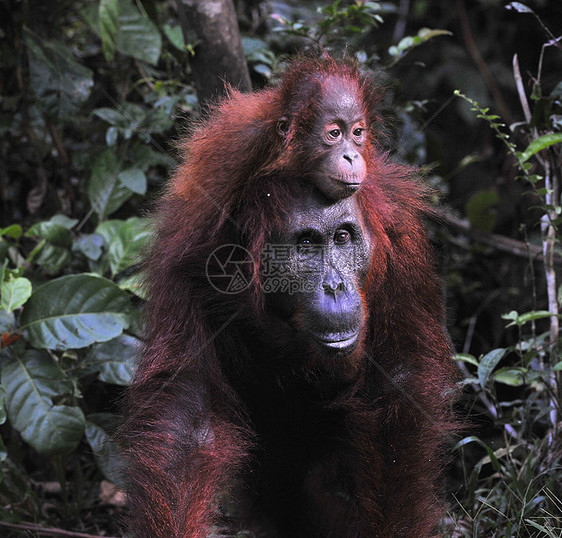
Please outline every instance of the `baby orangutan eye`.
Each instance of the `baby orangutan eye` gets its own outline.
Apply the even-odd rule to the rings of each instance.
[[[328,132],[329,139],[330,138],[334,140],[338,139],[341,135],[341,130],[337,129],[333,129]]]

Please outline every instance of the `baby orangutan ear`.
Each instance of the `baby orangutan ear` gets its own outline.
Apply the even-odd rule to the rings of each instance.
[[[277,125],[277,132],[280,136],[284,138],[288,135],[289,129],[289,119],[285,116],[283,116],[278,120]]]

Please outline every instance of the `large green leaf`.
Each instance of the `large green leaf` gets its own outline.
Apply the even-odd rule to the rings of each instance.
[[[86,3],[81,12],[82,16],[86,19],[93,29],[101,38],[106,40],[107,52],[111,53],[111,38],[115,37],[115,49],[121,53],[151,64],[156,65],[160,56],[162,47],[161,36],[156,25],[135,6],[131,0],[117,0],[118,24],[117,32],[113,35],[115,20],[115,5],[109,5],[111,13],[102,13],[94,3]],[[108,4],[114,4],[114,1],[103,0]],[[100,21],[100,15],[104,17],[105,21]]]
[[[37,223],[30,228],[26,233],[26,237],[33,237],[39,239],[44,239],[36,248],[32,257],[33,262],[41,266],[47,274],[53,275],[58,273],[70,262],[71,258],[70,248],[72,244],[72,235],[70,231],[79,221],[76,219],[71,219],[63,215],[56,215],[49,220]]]
[[[23,439],[41,453],[68,453],[73,451],[79,443],[84,431],[85,418],[80,408],[66,405],[54,405],[51,398],[72,393],[73,387],[55,361],[45,352],[30,350],[22,357],[12,356],[5,361],[2,368],[2,383],[6,390],[6,404],[9,420],[13,427],[21,433]]]
[[[96,344],[91,348],[88,354],[82,363],[82,367],[87,370],[98,372],[99,380],[109,383],[121,385],[129,385],[133,371],[135,362],[139,352],[140,346],[140,341],[136,338],[129,335],[123,334],[107,342]]]
[[[499,348],[491,351],[482,357],[479,364],[478,369],[478,377],[482,388],[485,387],[491,374],[499,362],[504,356],[507,350],[503,348]]]
[[[520,163],[526,162],[530,157],[534,155],[540,151],[549,147],[556,144],[562,143],[562,133],[550,133],[539,137],[533,140],[528,146],[525,151],[521,153],[519,157]]]
[[[117,233],[113,236],[109,245],[108,258],[112,274],[115,275],[134,264],[140,262],[140,254],[145,247],[150,237],[149,220],[136,217],[131,217],[127,221],[123,222]]]
[[[160,56],[162,43],[160,34],[154,23],[146,17],[128,0],[121,0],[118,2],[119,16],[119,30],[116,37],[116,49],[123,54],[145,61],[153,65],[156,65]]]
[[[38,104],[45,113],[52,118],[62,121],[75,118],[82,106],[89,96],[93,85],[93,74],[89,69],[76,62],[71,52],[63,43],[52,40],[46,40],[24,27],[24,39],[27,49],[29,65],[30,86],[36,95]]]
[[[100,0],[98,11],[100,32],[102,43],[102,47],[106,61],[112,61],[114,58],[116,37],[119,29],[119,12],[117,0]]]
[[[107,341],[119,335],[128,325],[128,295],[111,281],[91,274],[68,275],[51,281],[36,289],[26,304],[21,319],[22,329],[33,347],[60,350],[83,348],[95,342]]]
[[[88,185],[88,193],[91,205],[94,210],[102,220],[115,211],[129,198],[132,196],[132,192],[120,182],[117,178],[120,171],[120,166],[117,157],[112,149],[107,148],[96,159],[93,166],[90,181]]]
[[[79,221],[76,219],[72,219],[64,215],[59,214],[54,216],[48,221],[39,222],[30,227],[26,233],[26,237],[32,237],[45,239],[54,245],[62,247],[69,247],[72,242],[72,237],[70,231]]]

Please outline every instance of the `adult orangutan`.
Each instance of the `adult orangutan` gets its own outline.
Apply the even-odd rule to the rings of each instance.
[[[207,536],[220,520],[218,501],[224,491],[237,503],[243,527],[262,537],[426,537],[434,534],[443,509],[440,494],[444,442],[454,426],[450,409],[455,377],[440,290],[422,220],[425,211],[424,193],[410,168],[391,163],[377,147],[374,129],[380,92],[352,63],[326,59],[302,61],[290,67],[278,86],[251,94],[231,93],[196,130],[185,145],[185,156],[156,212],[156,236],[146,265],[148,293],[146,345],[127,397],[121,440],[124,448],[130,507],[129,533],[136,538],[197,538]],[[236,279],[236,287],[217,285],[217,277]]]

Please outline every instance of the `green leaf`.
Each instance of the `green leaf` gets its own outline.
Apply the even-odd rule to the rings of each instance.
[[[452,35],[452,31],[437,29],[421,28],[416,36],[406,36],[400,40],[398,44],[389,48],[388,52],[390,56],[394,57],[394,62],[396,62],[402,58],[412,50],[433,38],[439,36],[448,35]]]
[[[88,187],[88,194],[92,207],[99,217],[102,220],[115,211],[120,208],[123,203],[132,196],[132,192],[121,183],[117,178],[120,171],[120,164],[112,148],[106,148],[97,158],[94,163],[90,180]]]
[[[12,312],[18,308],[24,305],[31,295],[32,291],[32,287],[31,282],[26,278],[20,277],[9,281],[2,282],[0,285],[0,292],[1,298],[0,307],[8,313]]]
[[[142,299],[147,299],[146,290],[143,278],[141,274],[137,271],[131,275],[119,281],[118,284],[121,289],[129,291]]]
[[[525,382],[525,374],[528,370],[524,368],[501,368],[494,372],[490,377],[495,381],[504,384],[512,386],[522,386]]]
[[[69,249],[50,244],[45,242],[42,246],[37,256],[35,257],[34,262],[41,266],[47,275],[55,275],[61,271],[71,260],[71,254]]]
[[[96,234],[82,234],[73,242],[73,251],[81,253],[89,259],[93,261],[99,260],[102,254],[102,249],[104,241],[100,235]]]
[[[143,128],[141,138],[147,142],[151,139],[148,135],[149,132],[161,134],[172,127],[174,123],[170,115],[164,107],[160,108],[157,108],[153,111],[147,124],[147,128]],[[158,107],[158,104],[154,105]]]
[[[117,233],[113,236],[109,245],[108,256],[109,263],[113,276],[140,261],[140,254],[144,249],[151,235],[150,233],[148,220],[136,217],[131,217],[127,221],[123,222]]]
[[[123,462],[121,461],[119,448],[113,438],[119,422],[116,416],[108,413],[97,413],[88,415],[85,430],[87,440],[91,447],[98,466],[106,478],[118,486],[123,487],[124,485],[121,473],[123,466]]]
[[[109,246],[123,225],[124,221],[116,219],[112,220],[108,220],[101,223],[96,227],[95,232],[96,234],[100,235],[103,239],[106,247],[109,248]]]
[[[60,350],[83,348],[95,342],[107,341],[119,335],[128,325],[128,295],[112,282],[106,279],[88,274],[66,276],[50,281],[36,289],[26,304],[21,319],[22,329],[33,347]]]
[[[552,370],[555,371],[562,371],[562,361],[560,361],[552,367]]]
[[[164,24],[163,29],[164,33],[173,46],[180,51],[185,52],[185,46],[181,26],[172,26],[168,24]]]
[[[128,0],[118,0],[119,18],[119,31],[117,35],[115,45],[117,50],[122,53],[153,65],[156,65],[160,56],[162,43],[160,34],[157,28],[151,20],[141,14],[139,10]]]
[[[82,367],[89,371],[98,372],[98,378],[102,381],[109,383],[126,386],[130,384],[131,379],[136,359],[138,357],[140,346],[140,341],[132,336],[123,334],[105,343],[96,344],[91,348],[83,362]]]
[[[458,354],[457,354],[453,357],[455,361],[462,362],[466,362],[475,366],[479,365],[478,361],[474,356],[469,354],[460,353]]]
[[[6,404],[9,419],[13,427],[20,432],[23,439],[39,452],[50,454],[70,453],[76,448],[83,434],[85,420],[81,408],[64,405],[54,405],[51,398],[72,393],[72,383],[67,379],[58,365],[47,353],[31,350],[22,357],[9,357],[4,363],[2,369],[2,382],[7,394]]]
[[[485,449],[488,455],[486,458],[482,459],[478,462],[477,466],[480,467],[485,463],[490,462],[495,470],[500,472],[501,466],[495,453],[504,455],[505,450],[501,449],[495,452],[485,443],[477,436],[469,436],[464,438],[455,445],[455,449],[458,449],[468,444],[475,442],[481,446]]]
[[[119,29],[119,10],[117,0],[100,0],[99,8],[98,9],[100,34],[102,42],[102,47],[106,61],[111,61],[114,59],[117,34]]]
[[[32,237],[45,240],[40,242],[29,257],[28,262],[32,261],[42,267],[46,273],[52,275],[60,272],[65,265],[69,263],[71,259],[70,248],[72,244],[72,235],[70,231],[79,221],[76,219],[72,219],[64,215],[56,215],[48,221],[40,222],[32,226],[26,233],[26,237]]]
[[[523,314],[518,317],[518,324],[522,325],[530,321],[534,320],[547,318],[553,316],[552,312],[541,310],[537,311],[533,311]]]
[[[129,169],[122,171],[118,176],[119,181],[128,189],[132,192],[138,194],[145,195],[147,188],[147,179],[143,171],[137,168],[129,168]]]
[[[135,164],[135,166],[145,172],[152,166],[162,166],[166,168],[176,167],[178,163],[171,157],[164,153],[155,151],[143,144],[135,144],[131,149],[130,156],[131,154],[131,159]]]
[[[539,137],[533,140],[526,149],[525,151],[521,153],[519,159],[521,164],[526,161],[532,156],[542,150],[553,145],[558,143],[562,143],[562,133],[551,133]]]
[[[116,127],[112,126],[107,129],[105,138],[107,146],[114,146],[117,144],[119,131]]]
[[[124,114],[120,111],[116,109],[107,107],[101,107],[94,110],[93,114],[99,117],[99,118],[113,126],[122,126],[128,124],[127,119]]]
[[[547,318],[553,316],[552,312],[541,310],[537,311],[533,311],[529,312],[519,315],[516,311],[512,311],[506,314],[502,315],[502,319],[509,320],[513,321],[505,327],[510,327],[516,325],[520,327],[524,325],[530,321]]]
[[[483,442],[476,436],[467,436],[459,441],[455,446],[454,449],[456,450],[460,448],[473,442],[475,442],[480,444]]]
[[[17,224],[13,224],[0,230],[0,237],[9,237],[13,239],[17,240],[21,237],[23,232],[21,226]]]
[[[24,39],[27,49],[29,67],[30,87],[36,95],[38,106],[50,117],[60,122],[66,120],[75,120],[82,106],[89,97],[93,84],[93,72],[75,61],[71,51],[63,43],[52,40],[46,40],[24,27]]]
[[[56,246],[68,248],[72,245],[72,236],[69,230],[78,223],[78,219],[70,219],[63,215],[56,215],[48,221],[40,222],[30,227],[25,236],[45,239],[50,243]]]
[[[492,372],[499,362],[504,356],[507,350],[503,348],[499,348],[491,351],[482,357],[479,364],[478,369],[478,376],[481,387],[484,389]]]

